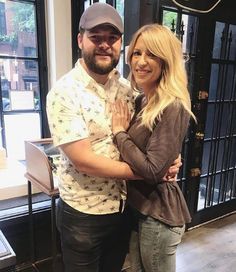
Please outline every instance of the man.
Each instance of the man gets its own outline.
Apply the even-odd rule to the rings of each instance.
[[[121,18],[114,8],[107,4],[101,3],[95,3],[84,12],[80,20],[80,32],[78,36],[78,44],[83,56],[71,71],[59,80],[49,93],[47,99],[47,111],[50,128],[54,143],[61,150],[61,163],[59,171],[59,181],[60,199],[58,204],[57,225],[61,235],[62,252],[66,272],[99,272],[120,272],[127,250],[128,233],[125,219],[124,206],[126,195],[126,190],[124,179],[133,179],[137,178],[126,163],[119,161],[119,154],[112,142],[111,121],[111,104],[118,98],[126,101],[131,112],[133,111],[134,101],[134,96],[127,81],[121,77],[115,68],[119,60],[122,40],[123,26]]]

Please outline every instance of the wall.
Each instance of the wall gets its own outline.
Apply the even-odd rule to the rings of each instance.
[[[72,63],[71,28],[71,0],[46,0],[47,36],[47,46],[48,64],[49,86],[49,90],[57,79],[58,79],[72,68]]]

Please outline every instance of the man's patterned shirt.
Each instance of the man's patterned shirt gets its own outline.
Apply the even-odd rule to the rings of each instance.
[[[120,76],[117,70],[114,70],[110,73],[109,78],[105,85],[98,84],[95,80],[90,77],[81,65],[79,60],[71,71],[61,78],[49,92],[47,98],[47,112],[50,129],[54,144],[56,146],[87,138],[91,141],[92,148],[95,153],[115,160],[119,160],[119,152],[112,142],[111,119],[110,105],[118,98],[125,100],[132,113],[134,106],[134,97],[129,82]],[[114,213],[119,211],[120,200],[126,198],[126,189],[124,181],[120,181],[112,178],[104,178],[87,175],[76,170],[65,155],[61,151],[61,158],[58,172],[60,197],[68,204],[77,210],[85,213],[94,214],[107,214]],[[84,155],[78,152],[79,157]]]

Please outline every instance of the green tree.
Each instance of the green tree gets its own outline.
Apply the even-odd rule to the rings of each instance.
[[[27,32],[34,33],[35,31],[35,19],[34,6],[33,4],[18,2],[13,2],[10,7],[8,7],[13,15],[13,16],[10,22],[7,22],[13,25],[11,27],[13,30],[5,34],[0,35],[0,42],[6,42],[10,43],[14,46],[16,46],[18,41],[18,33],[21,32]]]
[[[12,8],[14,15],[13,19],[12,21],[14,25],[14,29],[15,29],[22,32],[35,32],[35,17],[34,8],[33,4],[28,4],[16,2],[13,6]]]
[[[172,29],[172,24],[174,21],[176,27],[177,15],[177,13],[176,12],[168,11],[164,11],[163,16],[163,25],[167,26],[168,28]]]

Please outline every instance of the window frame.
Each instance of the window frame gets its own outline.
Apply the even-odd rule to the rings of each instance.
[[[45,0],[34,0],[36,1],[28,0],[17,0],[13,2],[26,3],[30,3],[35,6],[36,26],[36,32],[37,46],[36,50],[38,51],[38,56],[34,58],[30,58],[26,56],[25,57],[8,55],[6,56],[0,53],[0,58],[3,59],[16,60],[34,61],[38,63],[38,72],[39,92],[39,96],[41,108],[37,108],[36,110],[32,110],[32,112],[39,112],[40,126],[41,136],[42,138],[51,136],[48,127],[46,115],[46,95],[48,91],[48,86],[47,63],[47,57],[46,34],[45,11]],[[0,85],[0,124],[4,129],[4,115],[10,115],[18,114],[20,112],[10,111],[4,111],[2,103],[2,90]],[[1,140],[3,147],[6,147],[6,134],[3,128],[1,135]],[[29,112],[29,110],[22,110],[20,113],[25,113]]]
[[[39,83],[40,100],[39,104],[41,107],[37,107],[33,110],[13,111],[8,112],[3,110],[2,98],[2,94],[1,83],[0,86],[0,126],[2,126],[4,121],[4,115],[15,115],[24,113],[35,112],[39,113],[40,117],[40,129],[42,138],[46,138],[50,137],[50,135],[46,113],[46,98],[49,88],[48,84],[47,45],[46,40],[47,36],[46,27],[46,11],[45,7],[46,3],[45,0],[16,0],[17,2],[28,3],[35,5],[36,27],[37,50],[38,54],[37,58],[24,57],[24,60],[29,61],[38,61],[38,75],[37,79]],[[4,187],[6,185],[1,186],[0,190],[4,193],[4,197],[2,194],[0,202],[5,200],[14,203],[15,200],[22,197],[27,196],[27,181],[25,178],[25,182],[23,185],[21,180],[25,177],[23,171],[19,173],[20,177],[12,179],[13,185],[8,185]],[[6,135],[4,129],[0,136],[3,147],[7,146],[6,145]],[[12,56],[5,56],[0,53],[0,59],[12,59]],[[4,172],[8,172],[8,169],[0,169],[0,171]],[[10,214],[10,209],[8,213],[7,208],[5,214]],[[22,57],[16,57],[16,59],[22,59]],[[28,84],[26,82],[28,79],[26,78],[24,84]],[[8,162],[8,168],[11,163],[12,162]],[[5,194],[8,189],[10,193]],[[18,193],[16,197],[16,189]],[[12,171],[18,171],[16,170],[12,169]],[[39,191],[33,191],[37,193]],[[18,214],[21,214],[20,210]],[[8,180],[8,177],[5,178]],[[18,205],[21,207],[21,204]]]

